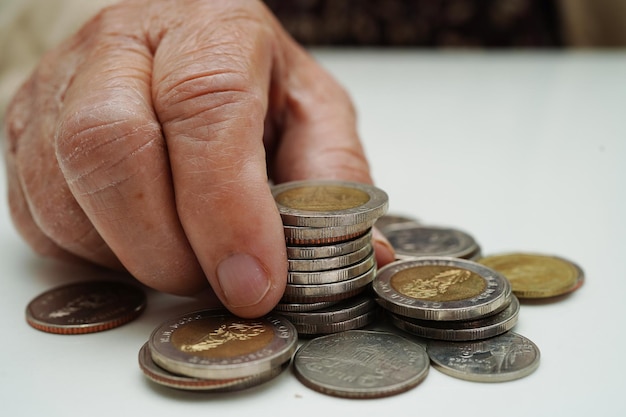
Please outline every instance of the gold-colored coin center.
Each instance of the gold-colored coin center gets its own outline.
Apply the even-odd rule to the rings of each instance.
[[[485,290],[487,283],[480,275],[468,270],[454,267],[433,265],[427,265],[410,268],[397,272],[390,280],[391,286],[399,293],[405,296],[421,300],[438,302],[455,301],[472,298],[478,296]]]
[[[260,321],[251,321],[245,320],[235,321],[231,319],[207,318],[186,324],[175,331],[171,338],[171,343],[180,351],[194,355],[210,358],[225,358],[245,355],[258,351],[270,343],[274,336],[272,328]]]
[[[348,187],[331,185],[325,185],[321,186],[303,186],[287,190],[277,195],[275,199],[282,206],[294,209],[322,212],[347,210],[361,206],[368,202],[370,198],[368,194],[364,191]]]

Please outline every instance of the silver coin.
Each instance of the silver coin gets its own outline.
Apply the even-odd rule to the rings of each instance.
[[[289,245],[310,245],[333,244],[354,239],[361,236],[369,231],[374,222],[369,222],[345,226],[321,227],[307,227],[283,225],[286,242]]]
[[[311,302],[344,300],[360,293],[370,284],[376,275],[376,264],[371,269],[359,276],[348,280],[324,284],[287,284],[282,298],[282,302],[306,303]]]
[[[288,271],[287,282],[291,284],[316,285],[334,283],[349,280],[361,275],[371,269],[376,263],[374,252],[371,250],[367,257],[355,264],[346,267],[328,270],[320,271],[303,272],[299,271]]]
[[[44,332],[60,334],[81,334],[98,332],[114,328],[129,322],[139,316],[146,307],[146,297],[143,291],[137,286],[115,281],[85,281],[59,286],[46,291],[32,300],[28,305],[26,311],[26,319],[29,325]]]
[[[275,185],[271,189],[284,224],[293,226],[321,228],[353,225],[367,223],[373,224],[375,220],[386,212],[388,207],[388,195],[382,190],[369,184],[330,180],[312,180],[308,181],[297,181]]]
[[[375,226],[384,236],[386,227],[399,225],[406,226],[410,226],[421,225],[420,221],[416,218],[411,216],[401,214],[393,213],[387,213],[376,220]]]
[[[369,311],[354,317],[331,323],[326,323],[308,324],[304,323],[294,324],[298,332],[299,336],[307,337],[319,335],[324,335],[351,330],[360,329],[374,322],[378,315],[378,311]]]
[[[297,343],[297,331],[287,319],[277,315],[273,315],[255,319],[242,319],[222,311],[204,310],[187,314],[164,322],[154,330],[149,340],[149,345],[153,360],[159,366],[172,373],[204,379],[229,379],[247,377],[268,371],[281,365],[291,358]]]
[[[428,355],[423,347],[398,335],[385,332],[358,330],[352,330],[315,338],[299,348],[294,357],[293,368],[296,376],[303,384],[317,391],[330,395],[351,398],[372,398],[385,397],[404,392],[416,386],[427,376],[429,368]]]
[[[518,299],[513,295],[508,306],[499,312],[484,318],[474,320],[458,321],[434,321],[420,320],[399,316],[394,314],[390,314],[392,324],[401,329],[417,336],[432,339],[452,341],[465,341],[485,339],[504,333],[512,329],[516,324],[518,320],[520,305]]]
[[[468,320],[486,316],[495,312],[508,302],[511,292],[510,283],[500,273],[472,261],[447,257],[425,257],[411,260],[394,261],[379,270],[373,284],[373,288],[382,307],[398,315],[425,320]]]
[[[453,342],[433,341],[428,344],[428,353],[434,366],[442,372],[448,375],[465,380],[481,382],[503,382],[517,379],[527,376],[536,370],[539,365],[540,357],[540,352],[537,346],[529,339],[514,332],[508,332],[501,335],[480,341],[462,342]]]
[[[372,235],[371,229],[364,234],[354,239],[329,245],[303,246],[287,246],[287,256],[289,260],[314,259],[326,258],[345,255],[356,251],[370,244]]]
[[[475,252],[478,246],[474,238],[465,232],[452,228],[417,225],[401,225],[390,226],[385,229],[385,235],[396,252],[396,257],[399,259],[429,256],[446,256],[460,258],[465,258],[469,255]]]
[[[146,342],[140,350],[138,358],[140,368],[146,377],[157,384],[177,389],[195,391],[226,392],[238,391],[259,385],[273,379],[289,367],[290,361],[285,362],[281,365],[264,372],[247,377],[226,379],[203,379],[174,374],[162,368],[155,364],[152,358],[148,343]]]
[[[309,272],[330,270],[348,267],[366,259],[367,256],[371,254],[373,249],[370,243],[353,252],[342,255],[318,259],[288,259],[288,271]]]
[[[303,312],[280,312],[284,316],[298,328],[298,324],[307,324],[311,325],[326,324],[348,320],[368,312],[373,311],[378,309],[378,305],[370,295],[366,294],[357,296],[334,304],[330,306],[313,311]]]
[[[280,314],[292,312],[308,312],[328,307],[336,304],[341,301],[318,301],[320,302],[302,303],[294,303],[280,302],[274,307],[274,311]]]

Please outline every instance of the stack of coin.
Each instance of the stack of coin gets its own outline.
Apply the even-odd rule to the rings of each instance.
[[[371,228],[378,218],[386,213],[388,206],[388,197],[385,192],[371,185],[349,182],[326,180],[299,181],[275,185],[272,191],[284,225],[289,267],[286,291],[276,310],[286,315],[295,325],[301,335],[325,334],[362,327],[374,320],[377,306],[365,297],[354,299],[368,288],[375,276],[377,267],[371,240]]]
[[[385,235],[396,252],[396,259],[409,259],[418,257],[443,256],[474,260],[481,258],[481,249],[474,237],[464,231],[452,227],[430,226],[405,221],[386,225],[381,231]]]
[[[282,317],[272,315],[256,319],[244,319],[236,317],[223,310],[203,310],[190,313],[164,322],[154,330],[148,341],[141,349],[139,355],[139,364],[146,377],[159,384],[177,389],[219,392],[239,390],[260,384],[274,378],[287,368],[297,345],[297,331],[289,321]]]
[[[519,311],[519,302],[512,293],[510,283],[503,275],[491,269],[472,261],[447,257],[423,257],[414,259],[400,260],[381,268],[373,284],[378,303],[388,312],[392,322],[395,326],[415,335],[428,338],[453,341],[483,339],[501,334],[511,329],[517,322]]]

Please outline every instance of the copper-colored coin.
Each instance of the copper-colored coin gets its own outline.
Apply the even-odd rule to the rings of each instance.
[[[138,359],[140,368],[148,379],[158,384],[172,388],[184,390],[199,391],[222,392],[228,392],[241,390],[256,386],[268,381],[277,376],[289,366],[290,361],[264,372],[247,377],[226,379],[205,379],[189,377],[172,373],[162,368],[155,364],[152,358],[148,343],[145,343],[140,350]]]
[[[154,330],[149,340],[149,345],[154,363],[170,372],[191,377],[206,379],[230,379],[247,377],[266,372],[277,367],[290,360],[297,343],[297,331],[289,321],[279,316],[268,316],[256,319],[243,319],[224,311],[204,310],[191,313],[166,321]]]
[[[144,309],[146,304],[146,298],[144,292],[136,286],[120,282],[108,281],[98,281],[94,282],[81,282],[57,287],[45,292],[34,299],[28,305],[26,311],[26,319],[29,325],[44,332],[68,335],[90,333],[108,330],[122,325],[138,317]]]
[[[584,274],[581,268],[574,263],[560,257],[536,254],[520,253],[507,254],[488,256],[479,260],[480,263],[501,273],[510,281],[513,292],[517,297],[526,299],[547,298],[562,295],[573,291],[580,287],[584,280]]]

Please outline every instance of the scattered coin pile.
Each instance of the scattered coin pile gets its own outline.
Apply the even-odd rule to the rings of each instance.
[[[272,191],[284,225],[289,269],[285,294],[275,310],[291,319],[300,335],[319,335],[360,328],[372,322],[377,315],[377,305],[365,293],[375,276],[377,268],[371,240],[371,229],[376,220],[386,213],[388,205],[388,194],[373,186],[364,184],[338,181],[322,180],[284,183],[273,187]]]
[[[289,321],[279,316],[268,316],[257,319],[242,319],[222,310],[203,310],[184,315],[164,322],[154,330],[149,339],[142,347],[139,356],[140,367],[146,376],[156,383],[178,389],[220,392],[239,390],[263,383],[277,376],[288,367],[297,344],[297,331]]]

